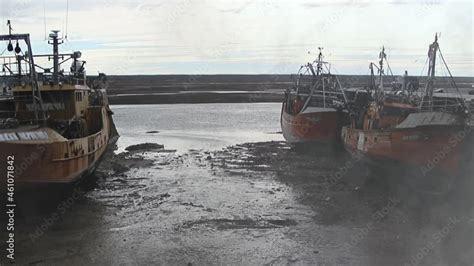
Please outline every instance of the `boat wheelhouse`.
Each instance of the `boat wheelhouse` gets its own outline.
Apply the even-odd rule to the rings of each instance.
[[[336,143],[340,138],[340,131],[343,125],[349,122],[349,116],[346,108],[347,100],[346,96],[336,75],[331,74],[329,62],[323,61],[322,47],[318,49],[320,50],[317,60],[302,66],[298,72],[295,83],[285,92],[285,99],[282,105],[281,120],[282,133],[287,141],[291,143],[309,142],[324,143]]]
[[[359,116],[354,117],[352,125],[343,128],[342,137],[345,145],[348,150],[361,153],[373,163],[380,165],[386,162],[400,164],[415,170],[417,176],[426,176],[431,173],[455,173],[462,169],[463,164],[472,157],[472,122],[469,108],[459,90],[439,49],[438,37],[436,34],[435,41],[429,46],[428,59],[429,64],[427,80],[423,94],[414,94],[411,103],[416,103],[416,108],[402,108],[407,111],[402,115],[384,122],[384,107],[387,102],[386,96],[379,86],[375,88],[375,97],[360,108]],[[439,55],[448,74],[452,91],[442,94],[434,93],[436,61]],[[356,123],[358,117],[361,123]]]
[[[85,61],[81,60],[81,53],[59,54],[59,46],[62,42],[57,31],[52,31],[48,39],[53,48],[53,54],[33,55],[29,34],[12,34],[9,22],[10,34],[0,36],[0,41],[7,42],[7,50],[11,55],[0,57],[3,72],[2,79],[11,92],[2,105],[0,102],[0,157],[12,156],[17,159],[16,183],[68,183],[90,174],[97,166],[109,143],[113,140],[114,130],[111,111],[108,106],[106,91],[106,77],[102,74],[95,80],[88,80],[85,69]],[[52,66],[47,67],[36,63],[42,61],[52,61]],[[1,166],[0,171],[5,178],[7,170],[6,166]],[[64,64],[70,64],[68,68],[64,69]],[[22,42],[27,50],[23,52]]]

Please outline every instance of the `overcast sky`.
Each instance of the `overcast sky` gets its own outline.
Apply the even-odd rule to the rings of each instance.
[[[143,1],[119,0],[69,0],[68,40],[61,48],[63,52],[75,50],[82,51],[89,73],[100,71],[110,74],[242,74],[292,73],[298,70],[299,66],[315,58],[317,54],[317,47],[323,46],[327,61],[331,61],[334,71],[343,74],[367,74],[370,61],[376,61],[381,47],[385,45],[390,65],[396,74],[406,69],[413,75],[426,74],[424,68],[429,43],[433,41],[435,32],[441,32],[440,46],[453,74],[457,76],[474,76],[473,49],[473,1],[450,1],[436,0],[404,1],[350,0],[346,1],[264,0],[221,1],[213,0],[147,0]],[[6,33],[6,20],[11,19],[16,33],[30,33],[34,42],[33,52],[38,53],[47,52],[49,48],[45,41],[45,23],[47,29],[66,30],[66,0],[0,0],[1,32]]]

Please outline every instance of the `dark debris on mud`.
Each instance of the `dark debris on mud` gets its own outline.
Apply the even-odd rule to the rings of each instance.
[[[198,226],[211,227],[220,230],[243,229],[263,229],[278,228],[288,226],[293,226],[297,224],[297,222],[293,220],[282,220],[262,219],[258,220],[248,219],[206,219],[208,220],[191,221],[183,223],[182,228],[193,228]]]
[[[45,240],[26,245],[25,249],[34,254],[24,262],[38,261],[51,262],[44,258],[56,248],[51,246],[49,239],[66,242],[64,249],[77,249],[75,228],[87,225],[89,231],[100,236],[98,245],[113,251],[117,258],[110,260],[97,259],[105,264],[127,261],[119,250],[133,246],[148,254],[157,254],[164,264],[188,261],[208,263],[216,259],[215,254],[226,254],[226,259],[220,262],[234,264],[242,257],[248,257],[261,264],[270,263],[278,257],[278,262],[313,264],[321,260],[328,261],[330,265],[351,264],[361,251],[353,252],[358,245],[369,246],[372,251],[364,256],[387,265],[405,262],[403,256],[409,257],[426,243],[428,237],[445,226],[448,217],[456,217],[461,221],[452,234],[452,238],[443,239],[426,263],[441,260],[461,265],[473,260],[473,241],[465,238],[474,233],[472,201],[463,194],[430,203],[418,198],[415,191],[393,189],[387,180],[389,173],[374,172],[339,149],[322,146],[292,146],[282,141],[234,145],[218,151],[191,150],[185,154],[179,154],[158,144],[145,143],[131,146],[123,153],[108,152],[93,177],[81,184],[82,196],[46,234]],[[333,247],[348,243],[355,234],[370,226],[369,230],[354,244],[331,254]],[[51,214],[49,210],[30,219],[29,226],[23,226],[21,230],[34,231],[38,222]],[[77,222],[76,217],[83,217],[88,223]],[[79,246],[91,245],[86,238]],[[254,247],[255,251],[247,251],[246,244]],[[173,252],[169,251],[170,238],[173,242]],[[58,203],[48,203],[53,211]],[[177,260],[174,252],[178,252],[183,260]],[[203,247],[200,243],[208,243],[212,248]],[[453,200],[460,208],[452,208]],[[341,254],[348,260],[340,262]],[[256,250],[263,255],[258,258]],[[209,254],[204,260],[202,254]],[[55,260],[65,262],[60,257]]]

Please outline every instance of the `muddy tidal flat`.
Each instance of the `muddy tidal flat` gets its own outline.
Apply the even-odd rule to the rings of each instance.
[[[445,195],[429,195],[405,184],[403,176],[372,169],[337,147],[309,146],[293,146],[284,142],[279,131],[279,104],[208,104],[203,105],[113,106],[117,127],[122,136],[115,149],[110,150],[94,176],[66,188],[53,187],[23,192],[18,203],[20,215],[17,228],[16,263],[23,265],[474,265],[474,217],[472,179],[468,174],[462,177],[452,192]]]

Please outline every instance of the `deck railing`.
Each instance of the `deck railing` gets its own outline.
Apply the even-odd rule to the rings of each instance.
[[[457,112],[470,107],[465,105],[465,101],[463,98],[459,98],[455,97],[454,98],[442,97],[434,97],[430,100],[424,99],[419,107],[420,111],[423,112],[437,111],[442,112]]]

